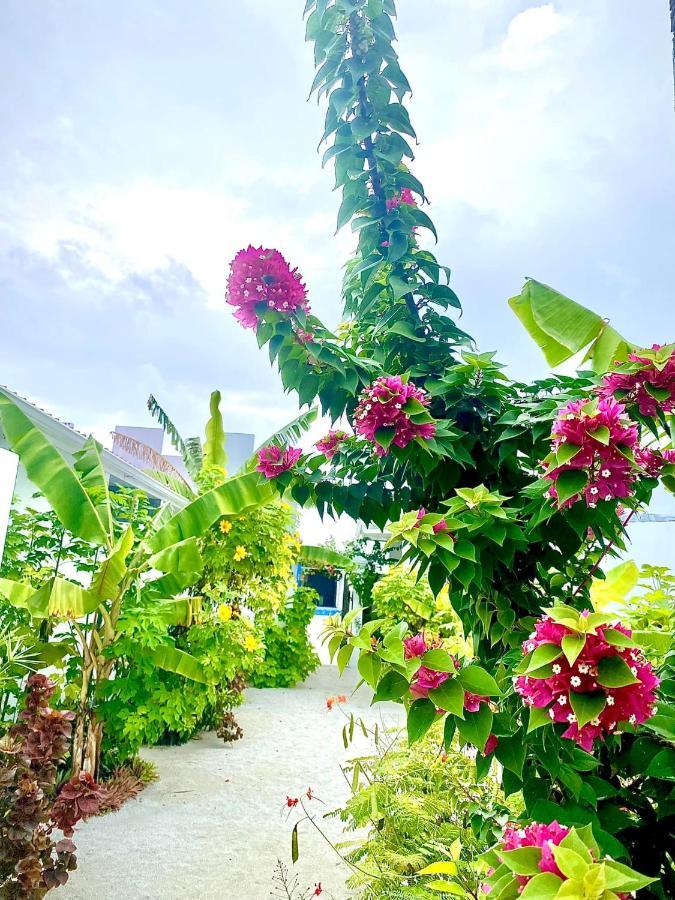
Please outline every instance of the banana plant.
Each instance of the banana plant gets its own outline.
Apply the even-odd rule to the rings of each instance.
[[[256,472],[244,473],[228,479],[196,497],[175,515],[167,506],[159,510],[144,533],[135,535],[132,522],[121,525],[114,518],[106,473],[101,460],[101,447],[91,436],[70,462],[63,457],[6,392],[0,390],[0,420],[11,448],[18,454],[30,480],[44,496],[67,531],[101,549],[101,561],[87,586],[57,575],[38,590],[7,579],[0,580],[0,594],[10,603],[25,608],[37,622],[47,619],[67,620],[76,638],[81,667],[80,695],[74,739],[72,764],[74,775],[83,770],[97,774],[103,727],[95,712],[99,686],[114,676],[115,660],[112,650],[119,635],[119,623],[126,599],[141,594],[171,619],[172,606],[181,617],[187,598],[178,596],[198,580],[203,564],[197,539],[219,519],[236,516],[270,502],[275,492]],[[155,654],[154,665],[198,681],[208,680],[198,660],[168,644]],[[213,428],[211,441],[218,441],[217,431]]]
[[[509,305],[529,334],[542,351],[549,365],[556,367],[585,349],[584,362],[588,362],[595,373],[601,375],[608,371],[615,360],[623,361],[635,346],[614,329],[606,319],[548,286],[533,279],[527,279],[520,294],[509,299]]]

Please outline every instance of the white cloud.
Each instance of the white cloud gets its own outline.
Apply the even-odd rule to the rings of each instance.
[[[538,67],[545,62],[551,51],[551,39],[561,32],[568,24],[569,18],[557,12],[553,3],[527,9],[516,15],[509,24],[506,37],[501,45],[500,54],[500,62],[505,68],[517,71]]]

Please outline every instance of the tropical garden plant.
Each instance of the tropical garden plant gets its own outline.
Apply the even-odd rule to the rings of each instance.
[[[6,393],[0,392],[0,413],[3,429],[12,449],[17,452],[30,480],[42,493],[67,533],[97,548],[96,566],[86,584],[55,574],[36,590],[33,585],[11,579],[0,581],[0,593],[9,604],[27,611],[35,623],[68,621],[79,660],[77,675],[78,693],[71,764],[75,777],[82,771],[98,773],[104,724],[97,711],[106,684],[114,675],[117,664],[115,652],[129,606],[149,604],[162,613],[166,624],[185,622],[191,615],[191,600],[180,595],[199,579],[204,564],[197,539],[218,520],[225,520],[269,501],[274,492],[252,472],[228,479],[193,500],[176,513],[166,506],[151,518],[143,518],[137,532],[133,515],[125,521],[116,520],[98,443],[89,437],[71,465],[56,449]],[[153,666],[198,681],[210,681],[212,676],[197,659],[179,648],[167,633],[152,652]]]
[[[657,898],[673,895],[675,715],[672,679],[660,678],[649,655],[664,638],[620,622],[615,615],[591,610],[590,587],[602,561],[625,549],[627,523],[647,504],[658,482],[673,487],[674,346],[637,349],[600,318],[542,283],[530,279],[512,305],[554,365],[586,348],[590,369],[575,376],[555,375],[527,384],[510,381],[493,352],[480,352],[454,319],[461,303],[448,283],[450,272],[423,243],[436,235],[423,185],[411,172],[416,135],[403,101],[411,89],[392,47],[394,0],[307,0],[307,38],[313,43],[317,71],[311,91],[327,98],[324,163],[332,161],[341,198],[337,228],[351,223],[358,249],[346,265],[342,294],[345,321],[335,334],[311,313],[302,275],[275,249],[249,246],[233,257],[228,282],[228,302],[276,363],[285,389],[297,393],[301,406],[316,401],[337,425],[309,453],[277,441],[260,450],[258,471],[296,502],[386,528],[405,549],[404,557],[437,595],[445,588],[475,655],[461,659],[409,630],[406,621],[373,620],[357,635],[352,612],[332,631],[331,646],[342,666],[356,652],[360,674],[379,698],[405,704],[410,744],[420,740],[441,718],[447,747],[455,734],[477,751],[477,773],[486,773],[492,752],[502,767],[503,793],[523,795],[520,830],[553,828],[579,859],[544,870],[542,852],[491,890],[503,900],[536,889],[517,880],[547,873],[546,897],[614,898],[641,886]],[[450,878],[445,892],[456,894],[463,886]],[[614,869],[599,862],[608,854]]]

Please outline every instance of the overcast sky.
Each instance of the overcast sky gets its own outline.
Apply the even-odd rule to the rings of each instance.
[[[104,440],[115,424],[150,424],[144,401],[152,391],[187,435],[202,431],[210,390],[222,389],[227,428],[255,432],[260,439],[297,412],[250,332],[237,327],[223,299],[226,262],[249,241],[278,247],[305,275],[313,308],[330,326],[339,322],[341,265],[353,244],[349,232],[333,237],[337,198],[315,152],[325,110],[305,101],[314,70],[296,0],[0,0],[0,110],[3,139],[0,149],[0,382]],[[409,106],[420,141],[414,170],[424,181],[440,235],[439,258],[453,268],[453,283],[465,306],[464,323],[483,349],[496,349],[515,376],[544,375],[547,367],[505,304],[530,274],[611,318],[614,326],[639,343],[675,339],[673,292],[675,281],[675,138],[668,0],[559,0],[539,6],[520,0],[399,0],[399,53],[415,92]]]

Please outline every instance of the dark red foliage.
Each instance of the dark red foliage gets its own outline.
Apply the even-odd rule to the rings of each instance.
[[[102,789],[88,775],[68,781],[55,801],[58,768],[69,752],[73,713],[51,709],[48,704],[55,689],[54,682],[42,675],[33,675],[28,681],[28,693],[18,722],[0,743],[0,894],[3,898],[39,900],[50,890],[65,883],[68,878],[68,872],[76,868],[75,846],[69,838],[76,822],[97,812]],[[52,833],[55,827],[63,828],[65,836],[62,840],[53,840]]]

